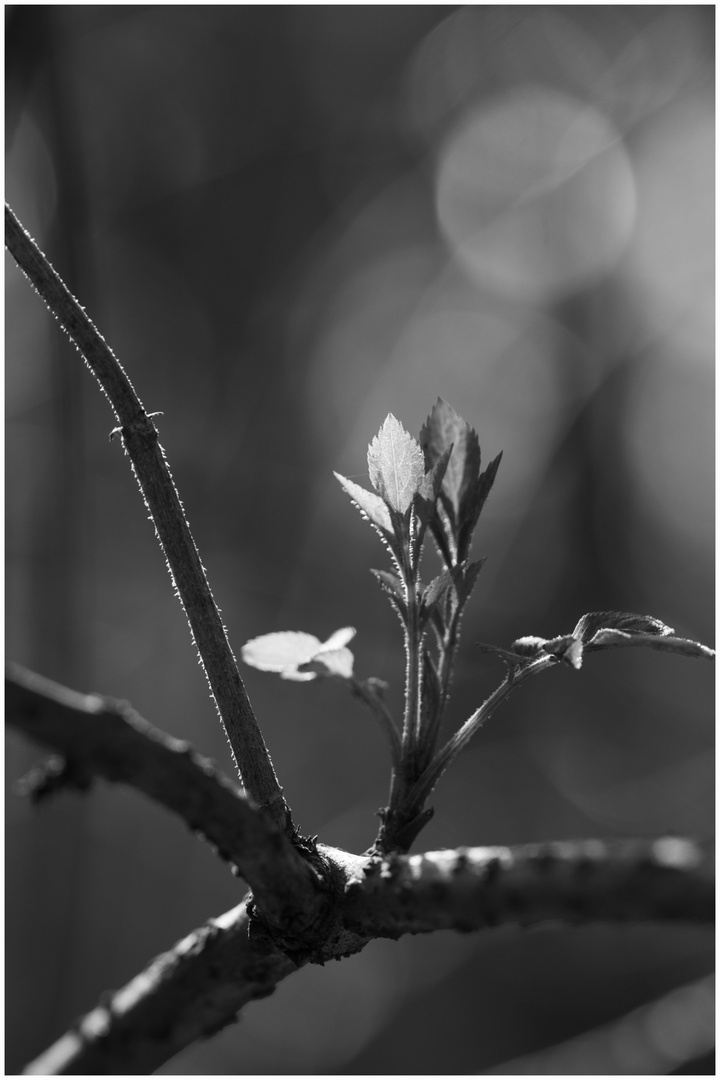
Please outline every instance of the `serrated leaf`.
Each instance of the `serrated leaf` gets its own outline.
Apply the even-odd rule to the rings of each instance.
[[[472,536],[485,503],[495,480],[502,457],[501,451],[479,476],[472,488],[467,489],[463,497],[459,513],[458,548],[461,558],[469,552]]]
[[[420,433],[420,443],[425,452],[428,465],[433,467],[447,450],[452,448],[442,485],[442,490],[452,509],[457,522],[463,496],[467,489],[475,483],[480,467],[480,449],[477,433],[444,399],[438,398]]]
[[[341,647],[330,650],[326,649],[320,650],[312,659],[299,666],[299,673],[347,679],[351,678],[353,673],[354,657],[352,652],[348,648]]]
[[[430,512],[434,509],[436,501],[442,488],[442,484],[452,451],[450,446],[437,460],[424,476],[418,490],[418,497],[429,506]]]
[[[697,658],[714,659],[715,655],[714,650],[696,641],[668,634],[655,632],[647,633],[638,633],[615,629],[599,629],[585,646],[586,651],[614,647],[646,646],[656,650],[670,652]]]
[[[415,558],[418,559],[428,525],[432,527],[434,532],[438,532],[443,543],[447,550],[447,545],[442,528],[437,516],[438,512],[438,498],[440,494],[443,480],[452,448],[448,448],[425,475],[419,487],[415,504],[415,508],[418,520],[418,524],[415,537]]]
[[[674,634],[674,630],[655,617],[625,612],[611,611],[609,612],[591,612],[584,615],[578,622],[573,632],[573,636],[580,638],[587,644],[599,630],[610,630],[615,629],[631,633],[640,633],[659,636],[665,636]]]
[[[377,578],[404,623],[407,621],[407,606],[404,586],[400,578],[396,575],[388,571],[371,569],[371,573]]]
[[[281,672],[290,667],[296,667],[310,659],[322,646],[322,642],[312,634],[294,631],[283,631],[263,635],[249,641],[242,647],[241,656],[245,663],[260,670],[275,672]]]
[[[458,582],[458,589],[460,596],[461,607],[463,607],[469,598],[476,584],[479,573],[487,559],[484,558],[465,564],[462,569],[462,575]]]
[[[392,525],[389,511],[381,495],[369,491],[340,474],[336,472],[334,474],[344,489],[349,495],[358,508],[376,527],[389,533],[392,533]]]
[[[425,461],[420,445],[403,427],[401,423],[390,412],[368,450],[368,464],[370,479],[375,489],[391,508],[402,515],[407,511],[425,475]]]
[[[452,583],[456,575],[453,571],[446,568],[430,582],[423,592],[422,601],[423,607],[426,612],[430,611],[434,605],[438,603]]]

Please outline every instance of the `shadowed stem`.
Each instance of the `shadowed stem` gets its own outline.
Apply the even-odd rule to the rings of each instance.
[[[244,786],[249,796],[285,831],[292,831],[291,817],[233,655],[159,441],[157,431],[120,364],[101,335],[9,207],[6,205],[6,244],[11,254],[77,347],[108,398],[117,419],[120,434],[153,521],[173,581],[188,621]]]

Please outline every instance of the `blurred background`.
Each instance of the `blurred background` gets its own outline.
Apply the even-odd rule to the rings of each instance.
[[[339,626],[355,625],[356,673],[388,680],[390,705],[400,708],[404,666],[398,621],[367,570],[387,566],[386,552],[333,478],[333,468],[367,486],[366,447],[390,410],[415,434],[440,395],[478,429],[484,462],[505,453],[476,538],[475,556],[488,556],[466,618],[450,720],[457,727],[501,679],[502,668],[474,644],[569,632],[585,611],[615,609],[649,613],[706,644],[714,644],[714,6],[220,6],[6,5],[6,197],[115,349],[148,411],[162,410],[159,432],[236,654],[246,639],[278,629],[305,630],[323,639]],[[73,688],[127,698],[149,720],[232,770],[228,748],[122,447],[107,437],[115,419],[79,357],[6,255],[7,656]],[[376,943],[342,964],[303,970],[245,1012],[240,1024],[174,1058],[163,1074],[479,1073],[591,1030],[709,971],[709,935],[692,929],[599,927],[423,937]],[[415,848],[676,832],[709,835],[713,826],[713,680],[710,665],[633,649],[591,656],[580,673],[553,669],[500,710],[435,791],[435,816]],[[156,954],[241,899],[243,887],[178,821],[134,792],[99,783],[88,798],[64,795],[34,811],[11,786],[42,755],[11,732],[7,752],[7,1072],[17,1072],[109,988],[122,986]],[[243,675],[297,824],[327,843],[362,852],[374,838],[390,775],[384,740],[370,716],[333,685],[290,683],[248,668]],[[706,1049],[683,1025],[640,1023],[600,1067],[592,1055],[572,1072],[671,1072]]]

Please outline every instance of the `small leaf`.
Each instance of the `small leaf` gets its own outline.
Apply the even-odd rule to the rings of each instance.
[[[360,511],[378,528],[388,533],[392,533],[392,524],[388,509],[383,499],[378,494],[368,491],[335,471],[334,474],[344,489],[349,495]]]
[[[322,653],[339,649],[343,647],[356,636],[357,630],[353,627],[344,627],[334,632],[320,647],[317,653]]]
[[[294,631],[286,631],[267,634],[250,640],[242,647],[241,656],[245,663],[260,670],[275,672],[281,672],[289,667],[296,667],[310,659],[322,646],[321,641],[313,635],[307,633]]]
[[[370,445],[368,452],[368,463],[370,479],[373,486],[391,508],[402,515],[407,511],[425,476],[425,465],[423,453],[417,441],[407,432],[391,412]]]
[[[549,654],[553,655],[576,670],[581,669],[584,646],[582,639],[572,634],[555,637],[545,642],[543,650]]]
[[[341,647],[330,650],[322,649],[310,660],[302,664],[298,669],[301,674],[310,673],[321,676],[350,679],[353,673],[354,657],[352,652],[348,648]],[[285,675],[282,677],[294,677]]]
[[[276,672],[284,679],[298,681],[309,681],[320,675],[334,675],[344,678],[351,678],[353,665],[353,654],[343,646],[355,636],[356,630],[351,627],[344,627],[334,632],[324,643],[314,636],[303,632],[289,631],[271,633],[248,641],[241,650],[241,656],[244,662],[261,670]]]
[[[447,450],[452,450],[443,481],[442,488],[457,521],[463,495],[469,487],[475,484],[480,466],[480,449],[477,433],[443,398],[439,398],[420,433],[420,443],[425,452],[428,465],[433,467]]]
[[[537,636],[526,636],[515,640],[511,645],[512,652],[520,656],[527,657],[532,657],[539,656],[544,650],[547,640]]]
[[[479,572],[487,559],[483,558],[482,559],[470,562],[463,565],[462,570],[462,575],[458,582],[458,591],[461,609],[469,598],[477,582]]]
[[[640,633],[661,636],[674,635],[674,630],[654,617],[625,612],[610,611],[612,612],[591,612],[584,615],[577,624],[573,632],[574,637],[580,638],[587,644],[599,630],[606,630],[615,629],[631,633]]]
[[[376,577],[396,609],[403,623],[407,623],[407,608],[405,588],[400,578],[396,575],[388,571],[371,569],[371,573]]]
[[[430,582],[423,592],[422,601],[424,610],[428,612],[437,604],[444,595],[448,588],[453,582],[455,575],[452,571],[445,568],[441,573]]]

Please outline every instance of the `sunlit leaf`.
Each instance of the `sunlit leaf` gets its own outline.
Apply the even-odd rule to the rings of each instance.
[[[350,626],[335,631],[324,643],[311,634],[294,631],[274,632],[251,640],[242,647],[241,656],[244,662],[261,670],[279,673],[283,679],[298,681],[309,681],[320,675],[334,675],[344,678],[351,678],[353,665],[353,654],[344,647],[355,635],[356,631]]]
[[[373,486],[391,508],[401,514],[407,511],[425,476],[425,460],[419,444],[392,414],[389,414],[370,445],[368,452],[368,463],[370,479]]]
[[[341,647],[330,650],[322,649],[310,660],[301,665],[299,670],[300,674],[307,674],[348,679],[352,677],[354,661],[353,653],[347,648]]]
[[[354,627],[345,627],[335,631],[320,647],[319,652],[333,651],[341,648],[354,638],[357,632]]]
[[[260,636],[247,642],[241,650],[241,657],[246,664],[265,671],[280,672],[289,667],[296,667],[310,659],[322,646],[322,642],[312,634],[295,631],[281,631]]]
[[[359,509],[376,527],[389,533],[392,532],[392,524],[388,509],[382,497],[376,493],[368,491],[351,480],[336,472],[334,474],[345,490]]]

